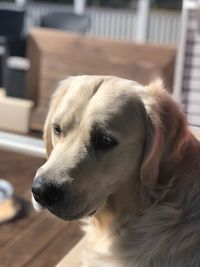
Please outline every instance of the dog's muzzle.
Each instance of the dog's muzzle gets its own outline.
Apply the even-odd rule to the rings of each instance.
[[[54,180],[48,179],[41,176],[37,176],[34,180],[32,186],[32,202],[35,209],[39,211],[44,208],[48,209],[52,213],[58,217],[65,220],[73,220],[82,218],[86,216],[92,216],[96,210],[96,206],[95,206],[88,201],[86,192],[81,192],[79,187],[74,183],[69,183],[69,181],[61,182],[59,183]]]

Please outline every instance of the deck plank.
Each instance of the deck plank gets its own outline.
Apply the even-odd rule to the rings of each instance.
[[[49,243],[49,244],[37,257],[33,258],[31,262],[25,266],[28,267],[41,267],[41,262],[43,263],[42,267],[51,267],[55,266],[58,262],[57,258],[61,258],[60,259],[69,252],[72,248],[80,239],[80,235],[82,235],[81,231],[80,230],[79,223],[73,222],[75,223],[70,223],[67,225],[69,226],[64,228],[54,241]],[[67,241],[70,240],[70,242]],[[55,253],[56,250],[56,255]]]
[[[29,227],[22,231],[11,241],[9,245],[2,249],[0,253],[0,266],[11,267],[16,267],[16,261],[18,266],[26,266],[26,263],[32,259],[51,242],[63,231],[64,226],[59,220],[55,220],[52,216],[47,216],[46,214],[42,216],[38,216],[37,220],[35,220],[33,224]]]
[[[65,222],[57,218],[46,211],[37,214],[33,209],[31,203],[31,184],[34,176],[38,168],[43,164],[44,160],[34,157],[6,151],[0,150],[0,178],[6,179],[11,182],[14,187],[17,196],[27,203],[27,213],[23,216],[11,222],[5,223],[0,225],[0,266],[3,267],[32,267],[46,267],[44,266],[52,267],[56,265],[79,239],[82,235],[77,222]]]

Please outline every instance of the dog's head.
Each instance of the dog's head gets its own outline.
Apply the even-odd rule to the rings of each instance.
[[[32,187],[33,201],[37,207],[45,207],[54,214],[66,220],[77,219],[91,214],[106,203],[107,199],[124,185],[131,182],[131,186],[140,181],[148,187],[153,187],[159,175],[159,165],[164,154],[173,146],[177,152],[179,145],[175,126],[180,128],[180,132],[184,132],[184,121],[179,118],[170,118],[170,114],[178,111],[176,106],[166,92],[161,88],[161,84],[155,84],[145,87],[135,82],[115,77],[97,76],[79,76],[69,78],[62,82],[52,98],[51,104],[44,128],[44,136],[48,160],[38,171]]]

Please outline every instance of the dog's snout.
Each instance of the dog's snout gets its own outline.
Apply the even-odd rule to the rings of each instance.
[[[63,195],[63,193],[60,186],[59,186],[48,181],[45,181],[42,177],[38,177],[33,181],[32,188],[32,192],[34,197],[37,202],[43,205],[51,205],[58,201],[62,199]]]

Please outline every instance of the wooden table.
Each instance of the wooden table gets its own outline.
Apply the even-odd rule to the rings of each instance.
[[[55,217],[47,212],[37,213],[33,210],[31,203],[31,193],[30,191],[32,180],[38,167],[42,165],[44,159],[37,158],[30,156],[15,153],[6,151],[0,150],[0,178],[6,179],[12,183],[16,191],[16,195],[26,201],[27,207],[27,214],[11,222],[0,225],[0,267],[51,267],[56,265],[78,241],[82,235],[79,226],[79,222],[65,222]]]

